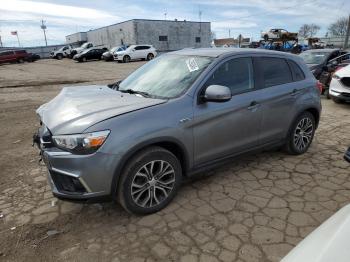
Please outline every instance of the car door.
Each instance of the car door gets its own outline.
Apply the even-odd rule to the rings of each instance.
[[[199,94],[202,95],[206,87],[210,85],[223,85],[229,87],[232,93],[232,97],[230,101],[219,103],[211,102],[199,103],[195,103],[194,108],[194,126],[193,130],[194,142],[194,159],[195,165],[202,165],[210,161],[241,152],[256,147],[258,144],[259,133],[262,114],[260,108],[260,90],[256,89],[254,78],[254,72],[252,59],[248,57],[235,58],[227,59],[217,66],[214,72],[210,75]]]
[[[87,61],[88,60],[90,60],[95,58],[95,50],[93,49],[91,50],[89,50],[86,54]]]
[[[136,46],[135,49],[134,53],[133,51],[133,55],[132,59],[139,59],[143,58],[144,48],[144,46]]]
[[[295,104],[296,100],[303,92],[303,86],[298,83],[293,83],[292,73],[289,65],[286,59],[275,57],[259,57],[261,58],[256,58],[257,62],[256,64],[259,69],[259,75],[257,83],[258,87],[263,91],[260,98],[262,115],[262,120],[260,136],[260,144],[262,145],[277,142],[285,138],[285,137],[295,113]]]

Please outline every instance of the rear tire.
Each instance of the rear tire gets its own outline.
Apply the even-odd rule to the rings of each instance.
[[[24,59],[20,59],[19,58],[18,63],[24,63]]]
[[[174,154],[167,150],[161,147],[154,146],[143,150],[130,159],[125,167],[119,180],[117,192],[118,199],[120,203],[129,213],[140,214],[148,214],[156,212],[167,206],[175,196],[181,184],[182,174],[181,164]]]
[[[316,127],[315,117],[309,112],[305,111],[297,117],[290,128],[288,134],[287,141],[284,148],[287,153],[293,155],[299,155],[305,153],[311,145],[314,135]]]
[[[63,59],[63,55],[62,54],[58,54],[57,57],[58,61],[59,60]]]
[[[150,52],[147,56],[147,60],[149,61],[153,59],[154,57],[155,56],[151,53]]]

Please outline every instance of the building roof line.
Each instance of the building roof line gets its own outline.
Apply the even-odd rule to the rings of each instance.
[[[80,33],[85,33],[93,31],[98,30],[112,26],[113,26],[129,22],[134,21],[148,21],[165,22],[172,22],[177,23],[181,22],[186,23],[198,23],[202,24],[209,23],[211,22],[207,22],[201,21],[202,22],[196,21],[178,20],[169,20],[145,19],[130,19],[128,20],[116,23],[110,25],[97,28],[82,32],[78,32],[67,35],[68,36],[69,36]]]

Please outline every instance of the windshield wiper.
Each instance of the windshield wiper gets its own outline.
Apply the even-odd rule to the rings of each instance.
[[[124,93],[134,94],[138,94],[143,96],[144,97],[151,97],[151,95],[149,93],[141,91],[139,91],[131,89],[128,89],[124,90],[117,90]]]

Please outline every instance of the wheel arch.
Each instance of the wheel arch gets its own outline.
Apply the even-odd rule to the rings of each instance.
[[[171,152],[177,157],[180,162],[183,174],[183,176],[187,176],[187,173],[189,169],[190,162],[189,155],[183,143],[176,139],[171,137],[160,137],[162,138],[157,138],[149,140],[150,141],[143,142],[133,147],[127,151],[121,159],[120,162],[116,168],[112,182],[111,189],[112,198],[116,197],[117,190],[121,174],[130,159],[138,153],[147,148],[154,146],[158,146],[163,148]]]
[[[320,114],[319,110],[313,107],[311,107],[306,109],[303,111],[304,113],[304,111],[309,112],[313,115],[315,119],[316,127],[317,129],[319,122],[320,118]]]

